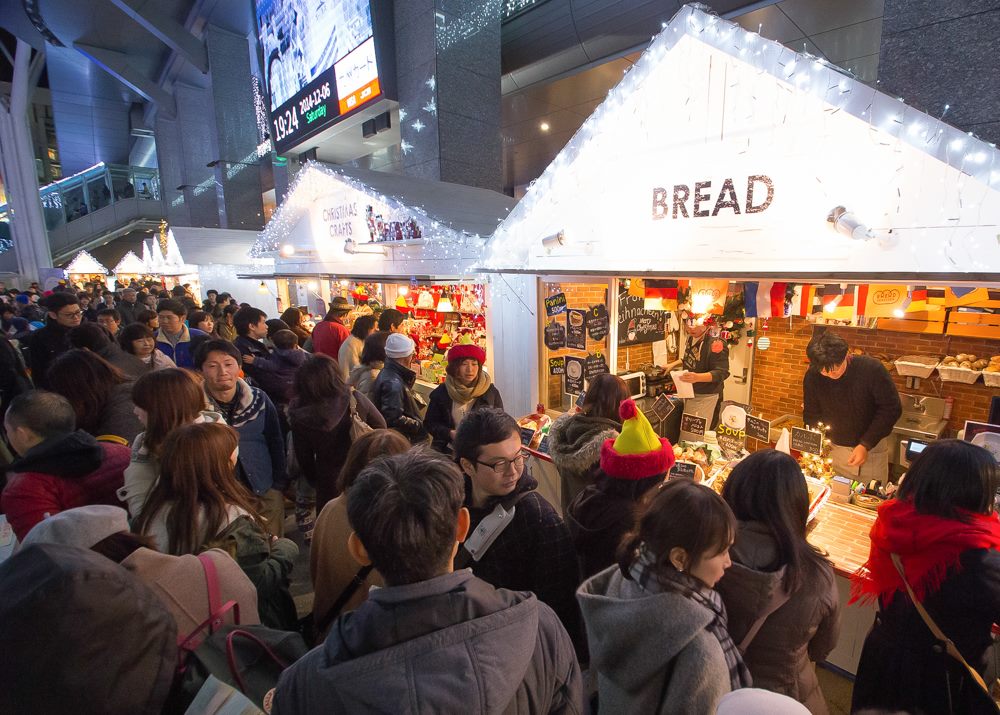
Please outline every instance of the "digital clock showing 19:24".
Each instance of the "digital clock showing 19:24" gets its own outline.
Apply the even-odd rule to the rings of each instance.
[[[274,132],[274,138],[276,142],[282,142],[284,139],[298,131],[299,125],[298,108],[293,105],[280,114],[272,117],[272,121]]]
[[[327,105],[333,95],[332,88],[330,82],[324,82],[297,100],[287,103],[285,109],[272,117],[275,142],[280,143],[297,134],[302,124],[309,125],[322,118],[327,117]]]

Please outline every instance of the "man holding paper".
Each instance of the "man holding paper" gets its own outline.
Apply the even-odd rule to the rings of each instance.
[[[694,389],[689,393],[694,395],[685,399],[684,414],[691,414],[707,419],[709,428],[714,428],[718,419],[718,406],[721,400],[725,381],[729,375],[729,358],[728,349],[724,340],[710,334],[710,328],[714,326],[715,320],[710,315],[686,319],[685,326],[688,339],[682,363],[684,371],[672,373],[680,397],[685,397],[686,387]]]

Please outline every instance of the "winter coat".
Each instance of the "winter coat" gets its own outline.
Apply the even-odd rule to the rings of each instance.
[[[97,352],[98,355],[123,372],[132,382],[145,373],[150,371],[147,362],[136,356],[123,350],[117,343],[110,343]]]
[[[339,320],[324,320],[316,324],[312,334],[313,346],[313,352],[325,354],[337,361],[341,345],[348,339],[350,332],[346,326]]]
[[[315,523],[310,559],[311,574],[314,590],[313,615],[317,628],[331,620],[330,611],[342,593],[352,582],[361,567],[350,555],[347,548],[348,537],[353,531],[348,520],[346,495],[342,494],[323,506]],[[384,586],[382,575],[373,568],[340,610],[341,614],[354,610],[367,599],[371,586]],[[319,635],[326,635],[327,625]]]
[[[526,468],[512,493],[503,497],[489,498],[483,507],[472,506],[471,480],[466,476],[466,506],[470,513],[470,535],[480,523],[500,503],[507,505],[514,503],[515,513],[508,526],[503,530],[480,560],[469,564],[476,576],[498,587],[519,591],[531,591],[554,610],[575,643],[582,644],[582,633],[579,610],[574,598],[575,591],[580,582],[578,563],[568,528],[552,506],[537,491],[537,482]]]
[[[376,589],[356,611],[343,615],[324,642],[283,672],[276,691],[273,713],[277,715],[317,712],[335,713],[390,712],[402,715],[414,713],[582,713],[582,677],[569,639],[551,610],[531,594],[496,589],[464,570],[412,584]]]
[[[839,596],[832,567],[829,562],[803,579],[797,591],[789,598],[782,584],[786,566],[777,567],[779,559],[776,543],[767,526],[754,522],[740,522],[730,554],[733,563],[717,586],[727,610],[729,631],[735,644],[740,645],[757,620],[766,615],[766,619],[744,652],[744,660],[753,676],[755,686],[786,695],[803,703],[814,715],[828,712],[813,664],[824,660],[836,645],[839,636],[840,622]]]
[[[152,538],[156,549],[161,552],[181,556],[192,551],[175,550],[171,549],[170,542],[171,530],[169,526],[169,518],[174,504],[168,502],[157,511],[153,515],[142,533]],[[234,505],[227,505],[226,512],[219,534],[241,517],[247,514],[246,510]],[[206,542],[215,538],[217,534],[210,533],[204,523],[204,507],[198,506],[198,523],[201,541]]]
[[[424,427],[421,415],[412,391],[416,378],[416,373],[393,360],[387,360],[383,368],[376,379],[373,387],[374,395],[372,401],[384,417],[388,427],[396,430],[406,437],[414,444],[426,443],[428,435]]]
[[[135,322],[136,322],[136,315],[144,309],[138,302],[132,303],[123,300],[115,305],[116,307],[122,317],[122,327]]]
[[[137,435],[131,446],[131,455],[129,465],[124,471],[124,486],[116,492],[119,500],[125,503],[132,519],[137,518],[148,495],[155,485],[159,477],[160,469],[159,461],[155,456],[150,454],[144,443],[144,432]],[[224,423],[222,415],[218,413],[205,410],[194,422]]]
[[[295,374],[299,368],[311,355],[302,349],[276,349],[272,354],[265,356],[261,355],[256,357],[252,367],[262,388],[277,405],[286,405],[291,401]]]
[[[640,480],[618,480],[609,477],[598,468],[594,472],[594,482],[577,495],[566,511],[565,517],[581,567],[584,578],[590,577],[617,562],[616,553],[623,536],[635,527],[637,509],[644,496],[664,479],[665,475],[659,475]]]
[[[131,397],[133,382],[128,382],[114,386],[100,414],[96,425],[88,431],[95,437],[100,438],[111,436],[121,438],[128,445],[144,430],[144,426],[135,413],[135,406]]]
[[[221,338],[230,342],[235,342],[237,338],[235,327],[227,324],[221,319],[216,323],[216,330],[219,334]]]
[[[10,402],[19,395],[32,389],[33,385],[22,356],[19,350],[8,338],[0,336],[0,413],[5,414]]]
[[[344,341],[339,349],[337,358],[341,373],[345,381],[349,378],[350,374],[353,369],[361,364],[360,361],[364,341],[358,338],[351,333]]]
[[[373,367],[364,364],[356,366],[351,372],[348,381],[348,383],[374,402],[374,385],[378,375],[381,371],[384,364],[380,361]]]
[[[448,392],[446,384],[440,384],[430,394],[428,405],[424,419],[424,426],[432,438],[432,446],[435,450],[447,454],[451,454],[451,439],[450,432],[456,428],[453,412],[454,403]],[[495,385],[490,385],[489,389],[481,396],[473,400],[469,411],[485,408],[494,408],[503,409],[503,403],[500,394]]]
[[[198,329],[182,325],[182,333],[176,344],[172,344],[167,338],[162,329],[156,330],[156,348],[173,360],[177,367],[194,369],[194,356],[195,346],[191,342],[196,338],[207,338],[207,333]]]
[[[282,538],[274,539],[247,516],[235,520],[216,538],[206,543],[204,548],[220,548],[234,558],[256,588],[258,599],[258,614],[262,625],[282,630],[296,630],[298,625],[295,604],[289,591],[290,577],[298,552],[298,546],[290,539]]]
[[[195,555],[173,556],[145,548],[139,548],[122,561],[121,565],[133,573],[156,593],[175,619],[179,636],[189,635],[211,615],[208,606],[208,594],[204,568]],[[235,601],[239,607],[239,620],[241,625],[254,625],[259,623],[256,588],[239,566],[228,554],[216,549],[205,551],[215,565],[218,578],[220,603]],[[232,616],[226,616],[226,622],[233,622]]]
[[[19,540],[47,514],[51,515],[67,509],[94,504],[118,505],[116,492],[123,484],[125,469],[129,462],[130,451],[128,447],[107,443],[100,443],[81,429],[69,434],[52,437],[30,449],[7,468],[7,485],[0,497],[0,504]]]
[[[615,421],[597,417],[592,417],[582,413],[572,414],[567,413],[556,419],[552,424],[549,431],[549,441],[550,455],[560,476],[561,486],[561,507],[564,514],[576,495],[593,481],[595,467],[599,466],[601,446],[606,439],[616,439],[622,424]]]
[[[966,714],[995,713],[964,668],[945,653],[935,651],[937,643],[904,592],[897,591],[891,601],[881,608],[863,646],[853,692],[852,711],[865,708],[933,714],[949,712],[948,697],[950,681],[953,706],[950,712]],[[960,557],[960,567],[948,575],[939,589],[924,598],[923,605],[946,636],[952,640],[969,664],[983,674],[988,666],[992,646],[991,625],[1000,621],[1000,551],[974,549],[963,552]]]
[[[280,425],[278,412],[273,403],[261,389],[249,385],[243,380],[238,378],[234,404],[227,406],[219,404],[212,395],[208,395],[215,411],[221,414],[227,423],[239,433],[238,469],[244,481],[255,494],[262,495],[270,489],[282,490],[287,482],[285,447]]]
[[[307,481],[316,488],[316,508],[319,512],[326,503],[337,495],[336,482],[351,445],[351,429],[350,396],[353,391],[358,416],[373,429],[384,429],[387,423],[376,408],[364,395],[348,389],[335,399],[328,402],[302,405],[294,401],[288,411],[294,452],[300,468]]]
[[[0,712],[21,715],[44,715],[70,713],[101,713],[105,715],[160,715],[173,682],[177,663],[177,628],[169,611],[150,588],[122,566],[91,550],[59,544],[41,544],[25,548],[0,565],[0,640],[3,644],[2,671],[0,675]]]
[[[69,340],[69,328],[64,327],[51,320],[44,327],[25,336],[23,342],[28,346],[28,360],[32,379],[36,387],[40,389],[48,389],[46,374],[51,363],[61,354],[71,349],[71,344]]]
[[[731,690],[729,673],[719,640],[707,628],[714,616],[707,608],[676,592],[649,593],[633,581],[624,578],[618,566],[613,566],[586,580],[577,593],[586,626],[590,649],[590,668],[597,673],[601,712],[620,713],[711,715],[715,713],[718,700]]]

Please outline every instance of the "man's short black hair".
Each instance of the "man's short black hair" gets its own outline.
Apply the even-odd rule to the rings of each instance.
[[[96,353],[108,346],[112,342],[111,337],[106,329],[102,326],[96,323],[88,321],[84,321],[78,326],[69,330],[69,339],[70,343],[74,348],[83,349],[87,349]]]
[[[76,417],[75,410],[67,399],[61,395],[53,392],[37,389],[23,393],[12,400],[5,415],[5,421],[13,427],[21,427],[29,429],[44,440],[74,432],[76,428]]]
[[[373,564],[389,587],[417,583],[440,575],[447,569],[456,541],[457,517],[464,501],[464,480],[456,466],[445,458],[425,449],[415,449],[399,455],[379,458],[362,470],[347,493],[347,507],[349,523],[368,553]]]
[[[184,297],[186,294],[185,288],[179,285],[173,287],[170,292],[174,297],[179,298]]]
[[[97,311],[97,317],[106,316],[110,316],[115,322],[120,323],[122,322],[122,316],[119,310],[112,308],[105,308]]]
[[[367,338],[367,336],[371,333],[376,321],[373,315],[363,315],[356,318],[351,330],[351,334],[363,341]]]
[[[477,461],[484,446],[501,442],[509,438],[513,434],[519,433],[519,428],[515,419],[501,409],[493,408],[483,408],[469,413],[460,423],[453,443],[456,460],[466,459],[473,463]]]
[[[200,372],[204,363],[211,352],[222,352],[234,358],[238,364],[242,364],[242,356],[239,350],[229,341],[222,339],[215,339],[211,340],[207,340],[200,344],[195,351],[193,360],[194,368]]]
[[[55,292],[50,295],[42,298],[39,302],[48,312],[57,313],[63,308],[70,305],[79,305],[79,300],[76,295],[66,292]]]
[[[275,332],[271,338],[276,348],[284,350],[291,350],[298,346],[298,337],[294,332],[289,329],[282,329]]]
[[[170,312],[178,316],[182,321],[186,319],[187,311],[183,304],[180,301],[171,299],[166,299],[158,302],[156,309],[157,314],[164,312]]]
[[[405,315],[400,311],[393,308],[389,308],[382,311],[378,320],[378,331],[388,331],[401,325],[405,319]]]
[[[846,358],[849,347],[848,343],[842,337],[827,330],[811,340],[806,349],[807,355],[810,362],[810,368],[817,371],[828,370],[840,365]]]
[[[246,307],[242,307],[234,314],[233,321],[234,327],[238,336],[246,336],[249,330],[250,325],[256,325],[262,318],[266,318],[266,314],[263,310],[250,306]]]
[[[214,289],[209,289],[206,291],[206,295],[210,295],[214,294],[217,296],[219,295],[218,291]]]

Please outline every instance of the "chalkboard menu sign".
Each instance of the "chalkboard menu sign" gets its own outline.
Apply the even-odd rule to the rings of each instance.
[[[644,306],[644,299],[640,297],[629,295],[627,291],[621,291],[618,297],[618,345],[622,346],[656,342],[664,339],[667,313],[662,311],[645,311]]]
[[[609,330],[609,318],[606,306],[603,303],[590,308],[587,313],[586,320],[586,326],[587,332],[592,340],[597,341],[602,341],[607,337]]]
[[[681,432],[686,432],[698,436],[704,436],[707,428],[707,419],[690,414],[683,414],[681,417],[681,424],[680,428]]]
[[[582,358],[567,356],[565,359],[565,392],[571,394],[578,394],[582,392],[584,387],[584,374],[585,362]]]
[[[549,435],[545,433],[542,437],[537,448],[537,451],[543,454],[549,455],[550,453]]]
[[[549,358],[548,362],[549,366],[549,375],[560,375],[565,374],[565,357],[555,357],[553,358]]]
[[[677,461],[671,469],[668,476],[672,479],[675,478],[682,478],[694,480],[696,476],[697,465],[693,463],[687,462]]]
[[[565,294],[561,292],[543,299],[547,316],[554,316],[566,311],[567,307],[567,300]]]
[[[596,377],[609,371],[605,356],[602,354],[590,355],[586,358],[584,367],[585,373],[585,378],[588,382]]]
[[[522,445],[529,446],[534,437],[536,430],[531,427],[520,427],[520,437]]]
[[[544,343],[549,350],[558,350],[566,347],[567,338],[565,326],[560,318],[554,318],[545,326],[544,333]]]
[[[744,430],[736,429],[720,423],[716,429],[717,441],[719,447],[725,457],[730,460],[735,459],[742,453],[745,445],[746,434]]]
[[[792,449],[802,452],[806,452],[814,454],[822,454],[823,440],[823,433],[796,427],[792,427],[790,445]]]
[[[567,324],[566,347],[573,349],[577,349],[582,350],[586,349],[586,339],[585,326],[587,311],[575,309],[569,309],[567,312]]]
[[[675,409],[674,403],[664,394],[660,394],[655,400],[649,412],[655,416],[657,420],[661,421],[665,420]]]
[[[765,442],[769,442],[770,438],[770,425],[769,421],[747,414],[745,431],[747,436]]]

